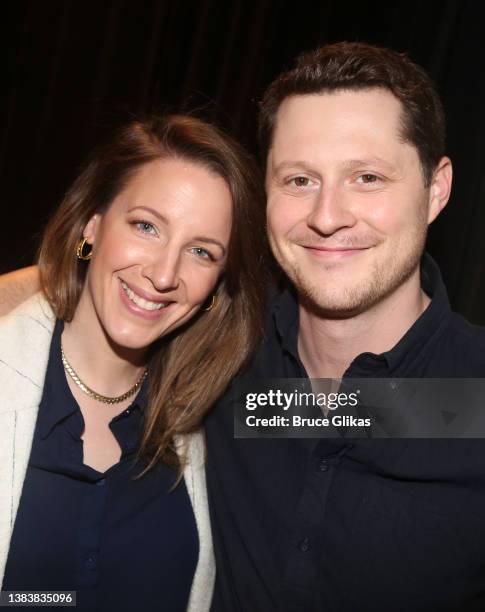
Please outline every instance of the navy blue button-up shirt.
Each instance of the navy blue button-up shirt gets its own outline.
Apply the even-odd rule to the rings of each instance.
[[[77,590],[77,610],[106,612],[142,610],[146,612],[181,611],[186,609],[198,555],[198,537],[193,513],[184,481],[171,492],[176,476],[172,469],[161,464],[140,479],[133,479],[145,465],[135,460],[143,425],[143,411],[146,389],[142,388],[135,402],[108,424],[122,451],[121,460],[103,473],[83,464],[83,417],[67,383],[60,356],[60,338],[63,325],[58,322],[53,335],[43,394],[34,435],[32,448],[7,562],[3,590]]]

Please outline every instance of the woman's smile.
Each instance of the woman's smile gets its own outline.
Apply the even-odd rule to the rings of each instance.
[[[132,290],[130,286],[120,279],[120,291],[122,303],[126,306],[131,313],[149,319],[155,319],[164,314],[164,310],[170,305],[176,303],[173,301],[156,301],[148,300]]]

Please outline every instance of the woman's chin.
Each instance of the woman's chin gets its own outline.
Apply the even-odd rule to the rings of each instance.
[[[160,336],[153,333],[148,333],[136,326],[118,326],[111,324],[104,327],[104,332],[111,346],[118,352],[141,352],[148,351],[149,348]]]

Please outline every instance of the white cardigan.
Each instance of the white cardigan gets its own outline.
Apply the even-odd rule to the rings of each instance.
[[[39,404],[41,400],[50,347],[55,321],[51,308],[41,294],[36,294],[0,320],[0,585],[3,579],[9,547],[30,453]],[[208,510],[204,468],[204,443],[202,433],[197,433],[187,439],[187,454],[188,464],[183,475],[193,508],[199,537],[199,556],[192,586],[188,608],[188,612],[203,612],[209,610],[214,586],[215,568]],[[165,608],[160,601],[160,609]]]

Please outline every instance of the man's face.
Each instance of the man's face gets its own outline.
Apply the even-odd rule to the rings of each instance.
[[[425,187],[420,162],[416,148],[400,137],[400,103],[388,90],[371,89],[290,97],[284,101],[277,113],[273,144],[269,154],[266,184],[268,200],[267,212],[269,237],[274,255],[303,298],[322,315],[338,317],[352,316],[366,310],[394,291],[419,270],[419,262],[424,247],[428,223],[440,212],[432,202],[431,190]]]

